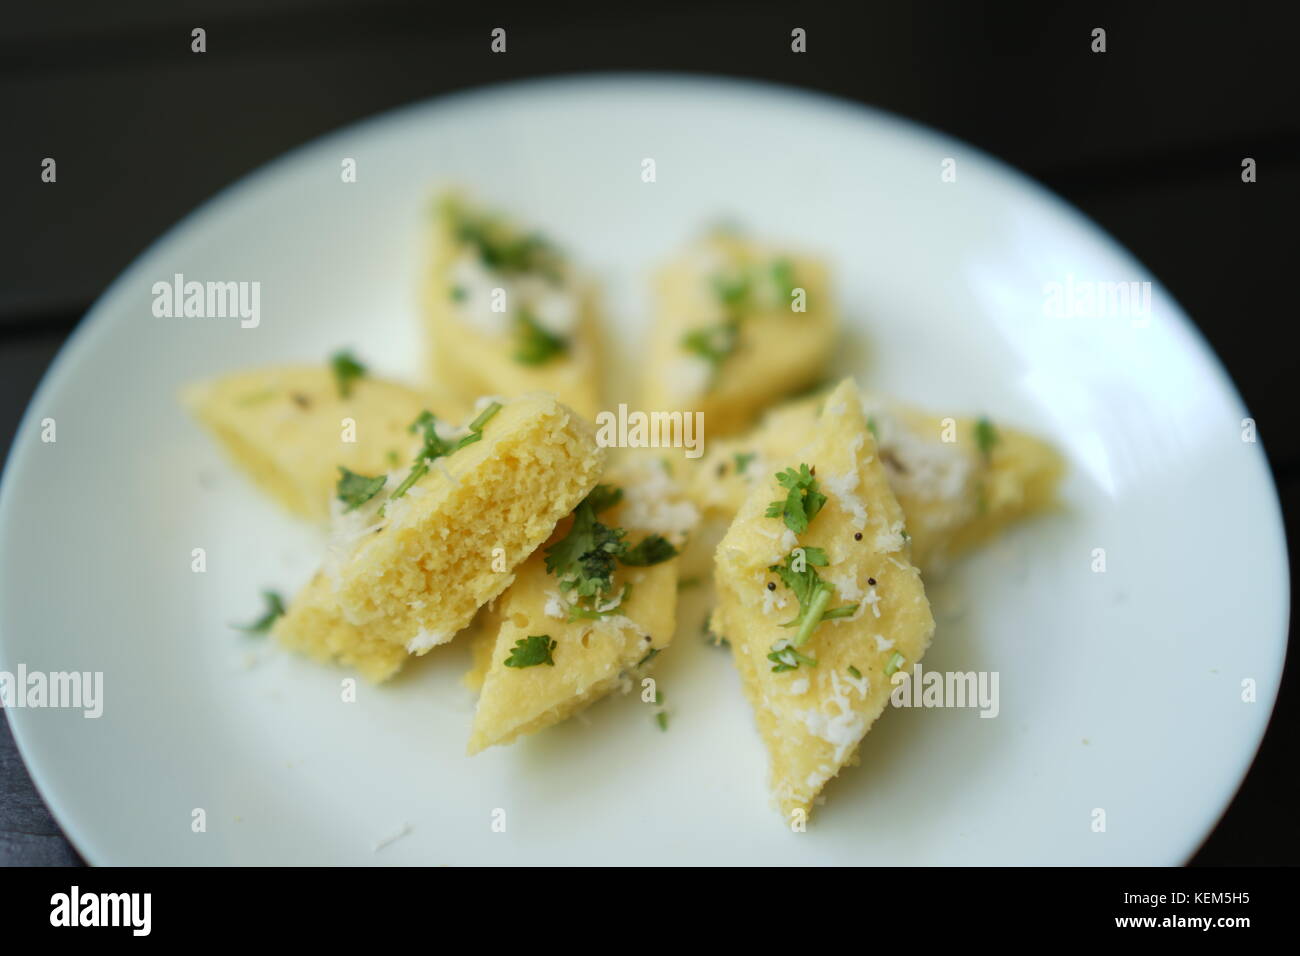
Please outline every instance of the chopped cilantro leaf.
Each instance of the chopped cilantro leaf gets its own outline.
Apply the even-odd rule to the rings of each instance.
[[[735,466],[737,474],[741,475],[745,474],[748,466],[757,456],[757,452],[751,452],[747,453],[734,453]]]
[[[651,534],[636,545],[627,549],[620,555],[619,559],[623,564],[631,566],[649,566],[657,564],[675,557],[678,553],[677,549],[665,538],[657,534]]]
[[[975,424],[975,435],[977,446],[982,454],[987,460],[998,440],[998,434],[992,422],[986,417],[981,417]]]
[[[515,350],[512,357],[521,364],[531,366],[541,365],[566,352],[569,344],[566,339],[554,334],[545,328],[526,310],[521,310],[517,315],[515,321]]]
[[[563,591],[575,591],[579,598],[593,599],[585,610],[595,611],[602,598],[608,598],[611,590],[616,557],[626,549],[623,530],[606,526],[597,520],[596,515],[620,501],[622,490],[606,485],[599,485],[575,508],[573,523],[567,535],[544,551],[547,571],[556,576]]]
[[[386,475],[370,477],[355,473],[343,466],[339,466],[340,476],[336,489],[338,499],[346,505],[345,512],[351,512],[372,498],[383,488],[386,481]]]
[[[742,270],[730,274],[724,273],[713,274],[710,280],[714,293],[724,306],[733,316],[744,311],[750,297],[751,285],[749,278]]]
[[[794,647],[800,647],[805,643],[822,620],[850,616],[857,608],[857,604],[831,609],[826,608],[835,588],[820,578],[814,568],[827,566],[828,562],[825,552],[819,548],[808,547],[803,549],[802,570],[795,570],[796,565],[801,563],[794,557],[801,549],[796,549],[786,556],[785,565],[774,565],[769,567],[794,594],[800,605],[800,613],[782,627],[798,627],[798,631],[790,644]]]
[[[612,485],[598,484],[586,498],[585,503],[589,505],[594,514],[599,514],[620,503],[623,497],[622,489]]]
[[[494,402],[469,425],[469,433],[455,441],[444,439],[438,434],[436,416],[424,409],[407,430],[412,433],[422,432],[423,444],[416,456],[416,460],[408,474],[391,495],[390,499],[402,498],[410,488],[428,473],[431,461],[451,454],[482,439],[482,427],[500,410],[501,404]]]
[[[848,670],[851,676],[856,679],[860,679],[862,677],[861,673],[857,667],[853,665],[849,665]]]
[[[549,666],[555,665],[552,653],[558,644],[548,635],[531,635],[523,639],[517,640],[509,656],[504,662],[506,667],[523,668],[545,664]]]
[[[792,263],[787,259],[781,258],[772,262],[769,268],[771,281],[783,303],[788,305],[796,286]]]
[[[800,653],[785,640],[779,640],[773,644],[771,652],[766,655],[767,659],[773,662],[772,673],[780,673],[797,669],[800,665],[817,666],[816,660]]]
[[[472,421],[468,427],[471,433],[479,433],[494,416],[500,411],[502,407],[501,403],[493,401]]]
[[[710,326],[706,326],[689,331],[681,339],[681,348],[707,361],[716,375],[721,365],[737,348],[739,328],[735,321],[725,321]]]
[[[898,671],[904,662],[904,658],[900,653],[895,652],[888,661],[884,672],[887,677],[891,676]]]
[[[561,258],[554,246],[538,234],[521,234],[496,216],[469,210],[454,199],[443,203],[442,212],[449,218],[455,238],[472,247],[486,268],[506,273],[538,273],[553,279],[558,278],[561,270]]]
[[[335,353],[331,359],[331,366],[339,392],[341,397],[346,398],[350,397],[354,381],[365,376],[367,372],[366,367],[357,360],[350,352],[345,350]]]
[[[765,517],[781,517],[789,529],[797,534],[803,533],[826,501],[826,496],[819,492],[818,485],[807,464],[803,463],[797,471],[792,467],[776,475],[778,484],[787,490],[786,499],[772,502],[765,513]]]
[[[248,633],[267,633],[276,619],[285,614],[285,608],[281,597],[276,591],[262,591],[267,610],[261,617],[251,624],[242,626],[236,626],[237,629]]]
[[[668,715],[666,711],[659,711],[655,716],[655,720],[661,731],[666,731],[668,728]]]

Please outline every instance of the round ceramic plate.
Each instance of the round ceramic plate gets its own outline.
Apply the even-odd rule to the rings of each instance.
[[[182,222],[134,264],[97,303],[39,388],[14,443],[0,506],[0,670],[103,672],[102,716],[71,709],[10,709],[14,732],[37,785],[77,848],[95,864],[898,863],[1179,864],[1191,855],[1222,813],[1251,762],[1272,709],[1283,662],[1289,608],[1277,494],[1232,384],[1170,295],[1119,246],[1062,201],[971,147],[886,115],[806,93],[731,81],[590,76],[489,89],[406,108],[313,142],[232,187]],[[176,404],[177,388],[193,379],[264,363],[314,361],[350,345],[378,371],[411,378],[420,371],[417,280],[431,188],[454,182],[546,229],[603,280],[615,348],[631,356],[649,318],[648,271],[702,227],[725,218],[830,259],[848,331],[841,364],[871,387],[925,405],[969,410],[1049,436],[1070,461],[1062,511],[1015,528],[930,587],[939,626],[927,667],[999,674],[997,717],[972,709],[888,710],[863,743],[860,763],[829,785],[806,833],[793,833],[769,803],[764,752],[728,656],[700,640],[701,596],[686,601],[676,642],[656,671],[671,717],[664,733],[636,695],[610,697],[566,724],[470,759],[464,753],[474,700],[460,682],[469,654],[456,643],[423,659],[398,681],[342,703],[339,673],[230,628],[258,615],[262,588],[290,592],[312,572],[322,538],[253,491]],[[179,273],[190,279],[261,282],[260,325],[243,329],[237,319],[154,318],[152,286]],[[1127,305],[1100,283],[1139,283]],[[192,549],[206,549],[207,572],[192,572]],[[356,160],[357,182],[342,182],[343,160]],[[56,442],[42,441],[43,420],[54,419]],[[655,182],[643,182],[643,159],[655,160]]]

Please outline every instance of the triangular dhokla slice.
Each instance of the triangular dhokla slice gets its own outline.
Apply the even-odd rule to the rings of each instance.
[[[673,638],[676,614],[678,550],[695,523],[696,513],[656,460],[639,467],[625,464],[611,471],[573,517],[562,523],[548,546],[534,555],[518,571],[515,582],[496,603],[477,640],[474,671],[466,677],[469,685],[482,687],[468,748],[471,754],[558,723],[622,685],[627,686]],[[590,529],[592,518],[608,529],[624,529],[622,557],[609,561],[610,579],[606,592],[585,599],[563,585],[566,567],[559,562],[567,548],[572,555],[587,546],[569,547],[575,535],[586,534],[599,545],[601,534]],[[597,513],[583,514],[596,498],[621,493],[622,499]]]
[[[702,411],[712,435],[732,434],[747,426],[767,405],[817,381],[833,348],[839,322],[826,267],[816,259],[787,252],[726,232],[717,232],[702,239],[657,275],[657,309],[648,347],[641,407],[658,411]]]
[[[585,416],[594,418],[600,408],[600,343],[597,299],[593,286],[576,271],[566,255],[553,243],[497,213],[474,206],[451,193],[438,199],[434,216],[432,257],[425,282],[423,310],[431,347],[430,356],[434,380],[469,398],[487,394],[510,396],[533,391],[548,391]]]
[[[447,641],[469,624],[479,608],[502,592],[513,579],[513,571],[546,540],[559,522],[593,489],[603,469],[605,451],[596,444],[593,425],[550,395],[534,393],[493,405],[465,430],[444,434],[435,421],[421,424],[427,443],[447,449],[445,453],[416,458],[410,467],[388,474],[382,490],[338,517],[325,569],[344,618],[372,639],[398,644],[417,655]]]
[[[459,420],[467,408],[445,395],[367,376],[341,381],[327,366],[285,366],[249,370],[190,385],[182,393],[182,401],[197,419],[213,433],[233,462],[258,485],[292,513],[319,520],[327,519],[341,465],[356,473],[372,475],[396,468],[407,456],[412,442],[406,428],[426,409],[444,419]]]
[[[989,419],[941,415],[867,393],[862,404],[889,482],[905,514],[913,562],[927,573],[938,569],[947,560],[996,535],[1016,521],[1051,507],[1064,467],[1058,452],[1039,438]],[[744,435],[711,441],[707,454],[695,463],[686,480],[687,492],[708,518],[732,518],[755,483],[767,479],[771,463],[792,457],[809,441],[825,406],[825,395],[794,400],[771,410],[756,427]]]
[[[807,814],[825,783],[855,759],[856,747],[889,702],[892,674],[917,662],[929,645],[935,626],[919,573],[910,561],[902,511],[889,485],[852,380],[844,381],[832,393],[798,455],[770,463],[766,476],[753,487],[716,552],[717,607],[711,629],[727,639],[769,753],[773,794],[787,820],[799,809]]]

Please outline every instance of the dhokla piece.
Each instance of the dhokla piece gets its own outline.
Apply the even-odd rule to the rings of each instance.
[[[354,669],[368,680],[377,683],[390,679],[401,669],[409,655],[405,648],[397,644],[371,637],[344,618],[332,591],[328,578],[323,572],[318,572],[292,601],[287,612],[276,620],[271,631],[273,637],[286,648],[306,655],[322,663],[339,665]]]
[[[1004,530],[1010,523],[1050,508],[1064,468],[1061,458],[1048,444],[1026,433],[982,419],[940,416],[872,395],[864,395],[863,406],[891,486],[905,514],[913,563],[927,571],[939,570],[943,563]],[[697,462],[686,480],[688,493],[705,515],[716,518],[734,515],[756,482],[767,479],[771,463],[794,455],[809,442],[822,412],[823,397],[799,399],[771,410],[749,434],[710,442],[709,452]]]
[[[293,366],[260,369],[233,374],[190,386],[182,392],[182,400],[195,417],[212,432],[230,458],[254,483],[294,514],[323,521],[329,516],[340,466],[362,474],[384,473],[409,456],[413,441],[406,428],[425,408],[444,418],[458,420],[466,409],[448,396],[366,376],[342,383],[327,366]]]
[[[417,655],[448,641],[511,582],[514,570],[549,537],[556,524],[593,489],[603,469],[604,450],[596,446],[593,425],[549,395],[537,394],[510,399],[478,429],[482,438],[441,456],[418,458],[408,470],[388,474],[383,490],[340,517],[325,567],[344,617],[372,639],[389,641]],[[429,422],[426,441],[434,440]]]
[[[436,203],[432,256],[424,287],[424,309],[434,380],[471,399],[484,395],[514,396],[525,392],[549,392],[587,418],[594,418],[600,407],[599,368],[600,339],[597,298],[592,284],[578,275],[566,257],[548,241],[495,213],[472,207],[459,197],[447,194]]]
[[[742,430],[770,403],[814,383],[820,377],[834,342],[838,323],[826,268],[818,261],[763,246],[727,233],[716,233],[660,272],[657,282],[658,305],[651,335],[642,403],[649,410],[703,411],[710,434],[718,436]]]
[[[655,461],[648,468],[620,467],[607,476],[573,517],[562,523],[546,548],[533,555],[518,571],[515,582],[498,600],[476,638],[474,670],[465,678],[468,685],[482,687],[468,748],[470,755],[561,722],[620,686],[631,687],[631,677],[645,673],[652,659],[672,641],[676,622],[678,548],[694,524],[695,512]],[[563,557],[587,546],[568,547],[577,534],[589,542],[612,542],[615,549],[607,560],[608,586],[584,597],[580,586],[565,588]],[[621,500],[597,512],[582,513],[596,498],[616,490],[623,492]],[[593,518],[605,529],[623,529],[627,534],[618,542],[590,524]],[[587,574],[593,573],[591,556],[585,554],[580,562]]]
[[[826,409],[795,456],[771,461],[765,476],[749,492],[715,554],[718,603],[712,622],[713,632],[727,639],[770,757],[773,796],[789,822],[808,812],[825,783],[855,759],[857,745],[886,707],[892,689],[890,675],[919,661],[930,642],[935,626],[918,570],[911,564],[902,510],[890,488],[853,381],[846,380],[826,400]]]

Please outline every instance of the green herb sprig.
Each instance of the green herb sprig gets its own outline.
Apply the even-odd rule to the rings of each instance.
[[[617,561],[629,566],[650,566],[675,557],[678,550],[660,535],[651,534],[634,546],[627,544],[625,530],[598,521],[598,515],[619,503],[623,496],[622,489],[601,483],[574,509],[572,525],[566,536],[544,550],[546,569],[558,579],[562,591],[573,593],[578,600],[569,607],[570,620],[603,616],[611,612],[598,609],[613,599],[613,578]],[[622,606],[629,596],[631,585],[626,585],[616,606]]]
[[[354,382],[367,375],[367,368],[348,351],[344,350],[336,353],[331,357],[331,367],[340,396],[345,399],[350,397]]]
[[[346,505],[345,512],[353,511],[374,497],[385,485],[386,475],[370,477],[355,473],[343,466],[339,466],[340,477],[337,483],[336,490],[338,499]]]
[[[504,662],[505,666],[515,668],[523,668],[541,665],[555,666],[553,653],[558,643],[548,635],[531,635],[517,641],[509,656]]]
[[[808,465],[804,462],[797,470],[791,467],[776,475],[779,486],[787,490],[786,498],[769,504],[764,516],[783,518],[785,525],[796,534],[804,533],[812,520],[821,509],[827,497],[819,491],[818,483]]]
[[[236,626],[236,629],[249,633],[255,633],[260,634],[268,632],[276,619],[284,615],[286,611],[282,598],[277,592],[268,590],[262,592],[263,598],[266,605],[266,610],[262,616],[249,625]]]
[[[831,609],[828,605],[835,588],[818,575],[816,568],[828,566],[828,559],[823,549],[814,547],[793,549],[782,565],[773,565],[769,567],[794,594],[800,605],[800,611],[795,618],[781,626],[787,628],[798,627],[795,637],[783,643],[783,650],[802,647],[823,620],[849,617],[857,610],[858,604],[846,605]],[[801,661],[801,655],[784,656],[779,663],[786,665],[782,669],[794,669]],[[773,651],[779,650],[774,644]]]

